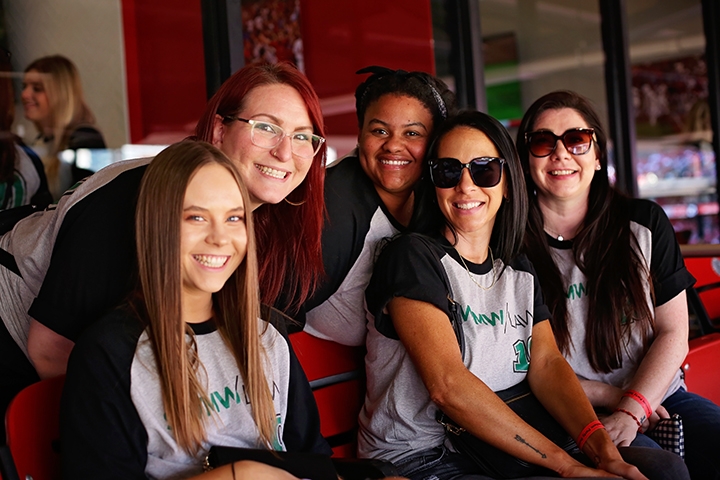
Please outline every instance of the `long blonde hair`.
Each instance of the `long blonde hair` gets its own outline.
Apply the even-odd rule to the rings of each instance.
[[[67,148],[70,136],[76,127],[82,125],[95,125],[95,118],[85,101],[80,76],[75,64],[64,56],[58,55],[40,57],[27,66],[25,73],[36,70],[40,75],[44,90],[47,96],[50,109],[52,133],[53,137],[52,146],[43,158],[48,179],[52,183],[57,178],[60,162],[57,154]],[[45,137],[47,132],[39,121],[33,121],[36,128]]]
[[[246,207],[250,204],[248,193],[235,167],[222,152],[205,142],[183,141],[167,148],[152,161],[143,178],[136,213],[136,234],[140,287],[139,294],[133,302],[135,309],[147,323],[161,385],[163,403],[168,423],[179,445],[190,454],[196,454],[201,448],[205,435],[203,404],[209,399],[198,372],[203,368],[199,361],[193,332],[181,319],[181,281],[180,232],[183,203],[188,184],[200,167],[215,163],[224,167],[234,176]],[[270,447],[275,436],[275,410],[264,370],[265,351],[261,343],[257,320],[260,315],[257,256],[251,211],[245,213],[247,236],[247,252],[244,260],[213,299],[214,318],[219,332],[234,356],[248,392],[253,416],[263,445]]]

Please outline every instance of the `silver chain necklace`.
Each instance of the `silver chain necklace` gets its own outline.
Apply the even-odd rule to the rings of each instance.
[[[491,289],[495,284],[497,279],[496,275],[496,271],[494,263],[494,259],[492,250],[489,246],[488,249],[490,254],[491,262],[491,266],[493,273],[493,278],[490,287],[485,287],[476,281],[472,275],[467,265],[464,260],[462,255],[455,249],[469,277],[474,284],[483,290],[487,291]]]

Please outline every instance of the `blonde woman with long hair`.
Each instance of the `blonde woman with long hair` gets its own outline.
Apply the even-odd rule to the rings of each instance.
[[[43,160],[51,192],[56,199],[74,183],[92,172],[81,169],[72,164],[60,160],[59,155],[64,149],[76,150],[80,148],[106,148],[103,136],[97,128],[95,118],[85,101],[80,77],[77,67],[68,59],[60,55],[54,55],[39,58],[26,67],[21,98],[25,112],[25,117],[35,125],[38,135],[32,145],[38,152]]]
[[[88,329],[75,346],[70,360],[62,406],[61,427],[64,478],[204,478],[284,478],[287,474],[264,465],[240,462],[202,474],[202,462],[211,446],[219,445],[330,454],[329,448],[319,432],[318,416],[310,388],[286,338],[271,324],[261,319],[256,251],[249,195],[235,167],[219,150],[204,142],[185,141],[171,146],[157,156],[144,175],[136,212],[139,285],[128,302]]]

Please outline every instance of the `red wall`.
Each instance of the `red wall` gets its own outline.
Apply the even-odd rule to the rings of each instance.
[[[200,4],[199,0],[122,0],[123,29],[125,41],[126,69],[131,143],[140,143],[150,135],[171,132],[191,132],[203,111],[206,101],[205,75]]]
[[[379,65],[397,69],[418,70],[435,74],[430,0],[374,0],[352,1],[322,0],[301,0],[301,14],[303,45],[305,53],[306,73],[321,98],[334,97],[353,94],[356,87],[368,75],[355,75],[357,70],[370,65]],[[326,116],[330,135],[357,134],[357,123],[352,102],[352,113]]]
[[[347,113],[326,115],[329,135],[355,135],[357,131],[352,95],[356,87],[365,77],[353,73],[364,66],[375,65],[434,73],[431,12],[429,0],[365,0],[361,2],[345,0],[301,0],[301,21],[306,73],[322,99],[345,98],[340,108]],[[206,93],[200,0],[122,0],[131,143],[139,143],[167,132],[191,132],[205,105]]]

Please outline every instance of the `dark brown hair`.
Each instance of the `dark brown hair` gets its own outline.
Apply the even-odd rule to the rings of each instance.
[[[552,257],[543,225],[543,219],[536,195],[536,186],[529,172],[529,155],[524,134],[533,131],[540,115],[548,110],[571,109],[577,112],[595,132],[594,147],[602,168],[596,172],[590,186],[587,211],[583,225],[573,241],[574,261],[587,279],[587,294],[589,298],[585,344],[576,348],[585,348],[592,368],[599,372],[607,373],[622,366],[622,356],[626,337],[632,327],[641,329],[646,349],[649,345],[650,334],[654,326],[654,318],[647,303],[645,286],[649,285],[651,297],[653,293],[649,269],[641,254],[637,240],[631,229],[629,213],[629,198],[610,185],[607,173],[607,137],[603,125],[589,100],[572,91],[558,91],[547,94],[535,101],[526,112],[519,127],[516,143],[525,174],[530,204],[525,249],[538,274],[546,302],[552,313],[552,324],[558,346],[564,354],[568,354],[571,344],[567,306],[567,292],[559,270]]]

